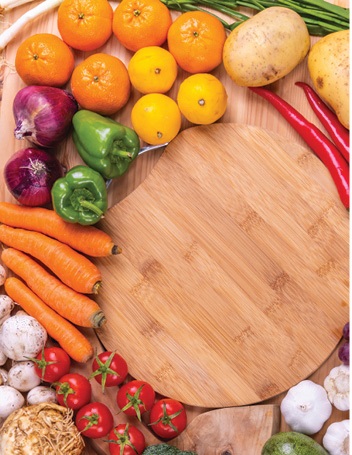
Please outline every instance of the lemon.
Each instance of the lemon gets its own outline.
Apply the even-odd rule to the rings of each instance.
[[[192,123],[197,124],[204,125],[213,123],[219,119],[225,113],[227,106],[227,95],[225,87],[220,80],[211,74],[205,73],[197,73],[186,78],[180,85],[177,96],[177,102],[180,110],[186,119]]]
[[[128,67],[128,71],[131,83],[134,88],[143,94],[154,93],[165,93],[171,89],[177,77],[178,67],[175,59],[171,53],[165,49],[157,46],[148,46],[138,50],[131,58]]]
[[[147,143],[153,145],[162,144],[171,141],[178,133],[181,127],[181,113],[177,104],[172,98],[164,94],[153,93],[143,95],[134,105],[131,111],[131,121],[134,129],[141,139]]]

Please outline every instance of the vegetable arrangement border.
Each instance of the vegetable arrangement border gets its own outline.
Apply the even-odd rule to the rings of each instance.
[[[248,8],[257,11],[261,11],[274,6],[279,6],[288,8],[298,13],[302,18],[306,24],[310,34],[314,36],[325,36],[330,33],[349,29],[350,25],[350,14],[349,9],[336,5],[330,3],[324,0],[299,0],[295,1],[291,0],[160,0],[171,10],[182,12],[199,10],[201,11],[210,9],[214,11],[212,14],[219,18],[226,29],[231,31],[243,23],[251,17],[237,10],[241,7]],[[61,4],[63,0],[45,0],[25,13],[14,23],[0,34],[0,51],[2,51],[7,45],[22,29],[25,26],[41,15],[52,10]],[[0,15],[14,8],[33,1],[34,0],[4,0],[0,2]],[[216,12],[224,14],[235,21],[231,24],[221,17],[217,16]]]

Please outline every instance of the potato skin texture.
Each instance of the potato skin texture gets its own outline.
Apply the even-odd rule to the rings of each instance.
[[[258,13],[234,29],[228,36],[224,46],[223,55],[223,63],[226,71],[232,80],[239,86],[256,87],[270,84],[282,78],[294,69],[307,56],[310,46],[310,36],[306,25],[302,18],[295,12],[285,7],[270,7]]]
[[[332,33],[322,38],[313,45],[308,56],[308,71],[314,87],[320,98],[328,104],[335,112],[342,125],[349,129],[349,117],[350,113],[349,106],[349,100],[350,96],[349,87],[350,68],[349,61],[349,40],[350,34],[349,30],[346,30]]]

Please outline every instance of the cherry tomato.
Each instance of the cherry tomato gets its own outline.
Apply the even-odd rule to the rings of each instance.
[[[109,449],[110,455],[140,455],[144,450],[146,446],[145,438],[143,434],[139,429],[134,426],[127,423],[128,424],[120,424],[113,428],[109,434]]]
[[[113,416],[109,408],[104,404],[100,402],[92,402],[85,405],[78,410],[75,421],[77,427],[80,432],[85,436],[92,439],[100,438],[106,436],[112,429],[114,425],[114,421]]]
[[[179,435],[185,428],[187,424],[187,416],[185,408],[179,401],[169,398],[165,398],[156,402],[153,406],[150,413],[150,425],[155,433],[162,438],[167,439],[173,438]]]
[[[69,372],[71,364],[70,358],[66,351],[59,347],[44,347],[34,360],[35,366],[35,372],[43,381],[52,383],[53,382],[58,381],[61,377]]]
[[[132,416],[137,416],[140,421],[141,419],[141,414],[151,409],[155,399],[155,392],[149,383],[139,380],[133,380],[123,385],[118,391],[117,396],[117,404],[121,410],[123,412],[127,415]]]
[[[68,373],[60,378],[60,379],[56,384],[56,395],[58,403],[63,406],[76,410],[80,408],[91,401],[92,389],[89,380],[84,376],[78,373]]]
[[[116,386],[122,383],[126,379],[128,372],[128,367],[125,359],[118,354],[110,351],[105,351],[96,356],[92,364],[92,368],[93,372],[90,377],[90,378],[94,377],[97,382],[102,385],[102,392],[104,393],[106,387]]]

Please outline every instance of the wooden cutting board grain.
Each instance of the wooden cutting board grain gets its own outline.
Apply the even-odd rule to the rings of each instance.
[[[103,276],[103,288],[97,299],[109,321],[98,334],[106,348],[120,352],[128,361],[132,376],[149,381],[159,393],[195,406],[218,407],[245,405],[265,400],[282,392],[315,371],[330,354],[340,339],[342,327],[348,317],[348,215],[324,166],[309,150],[278,135],[256,127],[224,123],[186,129],[168,146],[151,173],[137,189],[108,211],[102,226],[124,250],[120,256],[99,261]]]
[[[197,417],[188,425],[183,433],[171,442],[174,445],[183,450],[193,451],[200,455],[212,455],[216,454],[229,455],[243,454],[260,455],[265,442],[274,434],[278,432],[280,428],[280,410],[278,405],[259,405],[257,406],[249,406],[219,409],[206,412]]]

